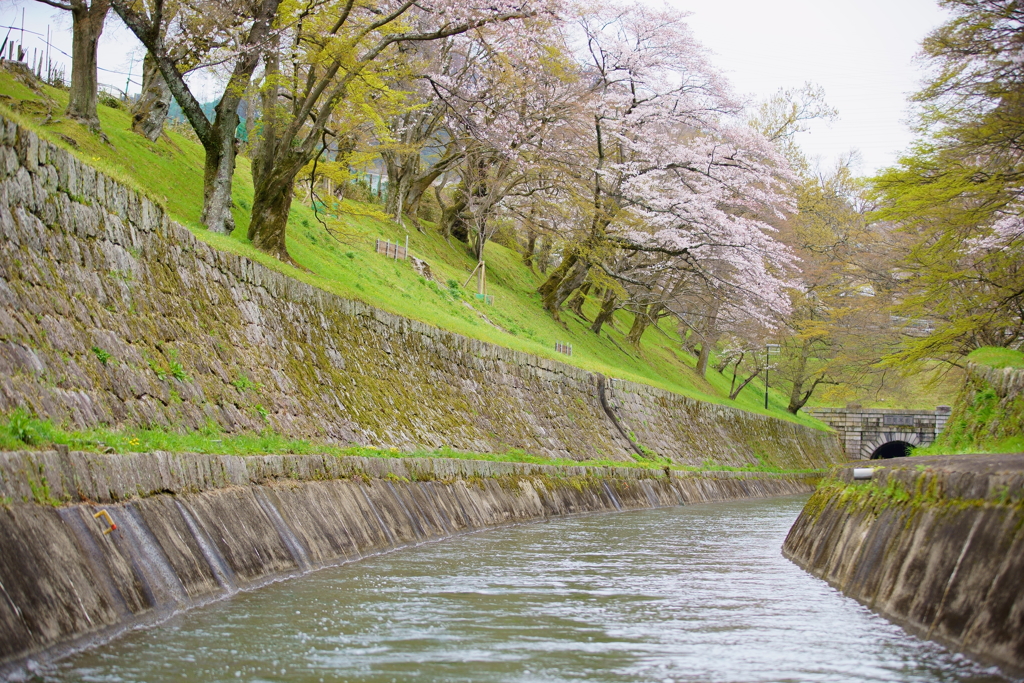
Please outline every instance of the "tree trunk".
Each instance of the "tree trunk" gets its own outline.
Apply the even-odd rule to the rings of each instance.
[[[474,216],[473,222],[476,228],[472,234],[472,241],[471,246],[472,252],[478,261],[482,261],[484,248],[488,237],[487,224],[487,220],[486,216]]]
[[[171,92],[152,55],[147,52],[143,64],[143,74],[142,93],[131,109],[133,121],[132,126],[133,131],[142,135],[152,142],[156,141],[161,135],[167,116],[171,100]]]
[[[90,6],[83,0],[72,0],[71,7],[73,22],[72,53],[72,69],[69,102],[66,112],[67,116],[82,123],[94,130],[99,130],[100,125],[97,112],[97,103],[98,99],[97,52],[98,41],[103,29],[105,18],[110,6],[110,0],[94,0]]]
[[[288,153],[280,148],[282,144],[281,133],[282,122],[274,114],[280,98],[280,93],[273,79],[279,72],[279,54],[269,50],[264,57],[265,68],[268,84],[263,87],[263,130],[259,145],[253,155],[251,166],[254,186],[253,209],[247,236],[255,247],[287,263],[294,263],[287,250],[286,241],[287,221],[294,192],[295,180],[304,165],[302,155]]]
[[[218,149],[209,148],[206,152],[204,170],[204,203],[200,221],[211,231],[223,234],[230,234],[235,227],[233,217],[230,210],[233,204],[231,196],[233,175],[236,159],[236,144],[234,138],[234,129],[237,124],[237,115],[235,115],[235,126],[231,126],[230,141],[223,134],[223,128],[215,124],[215,133],[223,140]]]
[[[532,270],[534,265],[534,256],[536,252],[536,246],[538,235],[534,229],[531,227],[527,229],[527,242],[523,257],[523,263]]]
[[[236,151],[235,131],[239,123],[238,108],[260,59],[261,53],[256,47],[262,45],[270,30],[281,0],[259,0],[252,16],[253,21],[216,109],[212,125],[186,83],[177,63],[164,47],[159,25],[154,25],[152,17],[127,0],[113,0],[113,7],[120,17],[152,54],[165,80],[203,145],[206,156],[204,170],[204,205],[201,221],[211,231],[228,234],[233,230],[234,224],[231,215],[231,187]]]
[[[590,328],[595,334],[599,334],[603,325],[611,319],[617,308],[617,297],[613,289],[609,287],[605,292],[605,295],[599,312]]]
[[[569,271],[576,263],[579,258],[573,251],[563,258],[562,262],[557,266],[543,283],[539,286],[537,291],[541,296],[545,306],[551,310],[548,305],[548,299],[552,297],[558,286],[565,277]]]
[[[440,220],[440,233],[447,239],[453,236],[460,241],[468,243],[469,233],[461,214],[468,205],[468,198],[460,186],[456,188],[452,204],[444,204],[440,192],[436,193],[439,203],[442,208],[442,214]]]
[[[705,378],[708,363],[710,355],[711,345],[706,339],[701,344],[699,355],[695,370],[699,377]]]
[[[287,179],[275,173],[271,178],[265,179],[255,188],[249,237],[255,247],[286,263],[295,263],[288,253],[286,243],[286,230],[289,213],[294,191],[294,177]]]
[[[705,377],[711,350],[713,346],[719,337],[719,332],[717,326],[717,317],[721,304],[718,299],[713,299],[710,305],[710,310],[702,326],[701,335],[701,346],[696,368],[696,372],[701,378]]]
[[[633,347],[638,347],[641,338],[649,323],[649,319],[647,315],[647,308],[645,305],[635,316],[632,324],[627,336],[627,340]]]
[[[574,254],[570,254],[541,286],[538,290],[542,297],[543,306],[554,316],[556,320],[560,319],[558,312],[565,300],[585,281],[589,268]]]
[[[731,397],[736,384],[738,370],[746,352],[741,352],[734,362],[732,362],[733,366],[732,380],[730,388],[730,395]],[[724,375],[724,365],[721,371]],[[730,363],[728,360],[726,364]]]
[[[551,261],[552,237],[541,236],[538,240],[540,245],[537,247],[533,261],[536,266],[538,271],[542,274],[546,274]]]
[[[695,328],[684,321],[680,321],[677,329],[681,339],[681,348],[690,355],[695,355],[697,352],[696,348],[699,341],[699,338]]]
[[[636,315],[630,330],[627,336],[627,341],[636,348],[639,348],[643,334],[653,321],[663,307],[662,303],[655,303],[644,307]]]
[[[760,374],[761,370],[760,367],[751,373],[740,385],[730,392],[729,399],[734,401],[742,391],[754,378]],[[734,375],[734,383],[735,381],[735,373]]]
[[[582,310],[584,304],[587,296],[591,288],[591,283],[585,282],[576,292],[567,304],[567,308],[577,315],[579,318],[586,320],[586,318]]]
[[[812,383],[811,387],[806,391],[802,393],[791,394],[790,404],[787,407],[787,411],[793,414],[797,414],[799,410],[803,407],[812,395],[817,386],[823,381],[821,377],[817,377]]]
[[[402,215],[409,206],[409,192],[411,188],[411,182],[419,169],[419,163],[418,156],[409,155],[385,154],[383,158],[385,163],[385,169],[389,179],[388,191],[385,204],[385,212],[397,222],[401,224]]]
[[[823,380],[823,376],[818,376],[805,392],[804,387],[809,378],[806,375],[808,360],[811,354],[810,347],[813,341],[807,341],[801,348],[797,366],[793,375],[793,385],[791,389],[789,402],[787,408],[788,412],[795,414],[802,408],[813,394],[816,388]]]
[[[724,355],[719,357],[718,362],[713,367],[714,370],[724,375],[724,371],[730,364],[734,364],[734,357]],[[733,376],[735,380],[736,368],[734,368]],[[741,359],[743,354],[741,352]]]

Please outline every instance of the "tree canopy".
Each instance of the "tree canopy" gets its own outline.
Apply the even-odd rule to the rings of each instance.
[[[924,40],[923,54],[932,70],[929,82],[914,98],[920,105],[917,142],[897,166],[879,175],[873,183],[880,206],[874,218],[890,222],[914,238],[901,265],[905,295],[895,311],[907,319],[928,319],[935,328],[930,334],[911,338],[895,361],[907,365],[937,357],[953,361],[980,346],[1014,346],[1024,338],[1024,208],[1021,197],[1024,189],[1024,69],[1024,7],[1014,0],[943,0],[953,17]]]

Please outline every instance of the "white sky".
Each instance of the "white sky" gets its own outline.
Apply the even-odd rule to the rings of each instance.
[[[780,88],[798,87],[809,81],[824,87],[827,102],[839,111],[839,119],[829,125],[819,124],[797,139],[809,158],[821,157],[821,164],[831,166],[842,153],[859,150],[862,161],[859,171],[867,175],[894,162],[899,152],[910,144],[908,95],[918,90],[925,67],[913,60],[925,35],[942,23],[946,15],[940,11],[936,0],[669,0],[669,5],[691,13],[688,21],[697,39],[714,52],[713,62],[726,73],[736,91],[762,101]]]
[[[798,87],[809,81],[824,87],[828,103],[839,110],[840,119],[830,124],[816,124],[797,140],[809,157],[828,167],[843,153],[859,150],[862,161],[858,171],[867,175],[894,162],[898,153],[910,143],[908,95],[918,89],[924,68],[913,60],[922,38],[944,20],[935,0],[666,0],[669,6],[691,14],[688,20],[698,40],[713,51],[712,61],[726,73],[736,92],[756,102],[783,88]],[[69,54],[71,17],[33,0],[0,0],[0,25],[20,27],[24,9],[27,48],[44,48],[47,25],[54,34],[51,43]],[[100,83],[124,89],[130,65],[135,84],[128,89],[137,93],[141,72],[141,47],[111,12],[100,43]],[[66,63],[70,75],[70,59],[56,52]],[[20,31],[13,31],[12,39],[20,42]],[[28,35],[29,31],[39,32],[44,37]]]

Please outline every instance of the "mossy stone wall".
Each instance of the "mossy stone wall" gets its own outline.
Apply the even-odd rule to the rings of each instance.
[[[1024,435],[1024,368],[995,368],[981,364],[968,362],[964,385],[957,397],[945,429],[937,440],[939,446],[955,450],[965,450],[973,447],[984,448],[989,444]]]
[[[763,463],[794,467],[821,466],[842,458],[834,435],[720,406],[712,406],[644,386],[619,381],[609,388],[612,408],[627,429],[619,429],[601,403],[601,377],[571,366],[470,339],[329,294],[236,255],[214,250],[168,219],[160,205],[113,180],[27,130],[0,119],[0,412],[23,407],[42,417],[79,428],[102,424],[199,428],[211,422],[228,431],[274,429],[288,436],[403,449],[446,447],[481,453],[516,449],[563,458],[628,460],[637,453],[629,439],[679,463]]]

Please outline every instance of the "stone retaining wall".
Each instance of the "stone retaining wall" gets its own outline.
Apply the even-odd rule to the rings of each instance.
[[[96,171],[67,152],[12,123],[0,119],[0,413],[23,407],[42,417],[81,428],[97,425],[183,426],[194,429],[212,423],[227,431],[274,429],[287,436],[404,449],[448,446],[463,451],[492,452],[517,448],[548,456],[629,460],[637,450],[630,440],[679,463],[740,465],[757,461],[787,467],[823,466],[843,459],[835,435],[626,382],[612,382],[578,368],[470,339],[324,292],[239,256],[210,248],[167,217],[158,204]],[[601,386],[611,410],[602,405]]]
[[[851,468],[840,470],[835,479],[825,481],[814,494],[787,536],[782,553],[800,566],[913,633],[937,641],[987,663],[997,664],[1012,676],[1024,674],[1024,454],[919,457],[889,460],[875,470],[871,482],[853,482]]]
[[[990,366],[968,362],[964,385],[955,402],[947,431],[939,439],[940,444],[954,451],[972,447],[991,448],[990,444],[997,443],[1005,439],[1024,435],[1024,368],[994,368]]]

